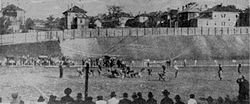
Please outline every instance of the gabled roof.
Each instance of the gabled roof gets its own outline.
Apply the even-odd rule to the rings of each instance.
[[[0,11],[10,10],[23,11],[25,11],[23,9],[19,8],[20,7],[13,5],[15,4],[11,4],[7,6],[1,9],[3,10]]]
[[[201,12],[201,9],[197,8],[188,8],[184,10],[179,12],[180,13],[197,13]]]
[[[212,8],[206,10],[203,12],[216,12],[214,11],[219,12],[240,12],[240,10],[235,8],[232,8],[228,6],[217,5]]]
[[[138,15],[134,17],[136,18],[141,17],[149,17],[149,15],[145,13],[141,14]]]
[[[124,12],[122,12],[118,15],[121,17],[134,17],[129,14]]]
[[[82,9],[77,6],[75,6],[69,9],[62,13],[65,14],[69,12],[78,13],[83,13],[84,14],[88,12]]]

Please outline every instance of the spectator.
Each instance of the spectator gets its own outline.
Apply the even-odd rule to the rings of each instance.
[[[231,104],[232,101],[231,100],[229,96],[230,95],[226,95],[225,100],[225,104]]]
[[[239,86],[239,94],[238,99],[241,100],[249,99],[249,83],[242,74],[242,77],[237,79],[236,83],[237,82]]]
[[[118,104],[119,102],[119,101],[116,97],[116,96],[115,92],[111,92],[111,96],[110,94],[111,98],[111,100],[110,98],[107,102],[107,104]]]
[[[72,89],[68,88],[67,87],[64,91],[64,93],[67,95],[63,97],[62,96],[61,101],[63,103],[70,103],[74,102],[74,100],[70,95],[72,91]]]
[[[137,96],[138,95],[134,92],[132,95],[133,102],[132,100],[131,104],[139,104],[136,102]]]
[[[214,101],[214,99],[210,96],[206,99],[208,103],[209,104],[215,104]]]
[[[146,104],[157,104],[157,100],[154,99],[153,97],[154,97],[152,92],[149,92],[148,95],[148,101],[147,99]]]
[[[46,104],[45,99],[44,100],[43,96],[40,96],[37,101],[38,103],[36,104]]]
[[[188,104],[197,104],[197,101],[195,99],[195,95],[194,94],[190,94],[190,99],[188,100]]]
[[[84,100],[83,104],[96,104],[92,101],[93,99],[93,98],[89,96],[90,97],[86,97],[85,102]]]
[[[82,100],[83,96],[82,98],[82,93],[78,93],[77,95],[77,99],[75,100],[74,104],[83,104],[84,101]]]
[[[136,100],[137,103],[140,104],[146,104],[146,100],[142,98],[142,93],[140,92],[137,93],[138,98]]]
[[[22,100],[18,98],[18,93],[12,93],[12,95],[11,95],[13,99],[12,100],[10,103],[11,104],[24,104],[24,100],[23,102]]]
[[[181,101],[181,97],[178,95],[176,95],[175,98],[176,103],[174,104],[185,104],[185,103]]]
[[[218,72],[219,80],[222,80],[222,72],[223,70],[221,64],[219,64],[219,68]]]
[[[104,99],[103,101],[103,96],[97,96],[97,99],[96,104],[107,104],[107,103]]]
[[[241,74],[241,64],[238,64],[238,74]]]
[[[63,66],[62,68],[63,62],[60,62],[59,65],[59,78],[62,78],[63,76]]]
[[[119,104],[131,104],[132,101],[128,99],[128,94],[127,93],[123,93],[123,100],[122,98],[119,102]]]
[[[169,99],[170,92],[167,90],[165,90],[161,93],[163,93],[164,97],[161,101],[160,104],[174,104],[173,100],[170,98]]]
[[[219,97],[217,101],[217,104],[224,104],[224,101],[222,97]]]
[[[50,97],[48,103],[49,104],[59,104],[59,101],[56,101],[56,96],[50,95]]]

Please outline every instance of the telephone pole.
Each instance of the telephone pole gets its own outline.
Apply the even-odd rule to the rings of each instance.
[[[88,84],[89,74],[89,70],[90,66],[89,63],[86,63],[85,72],[85,93],[84,91],[85,97],[84,95],[85,99],[85,101],[88,95]]]

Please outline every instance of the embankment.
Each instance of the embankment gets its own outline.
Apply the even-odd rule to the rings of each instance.
[[[10,45],[6,45],[0,46],[0,57],[11,56],[18,56],[27,55],[34,56],[45,55],[58,56],[62,55],[60,46],[57,41],[49,41],[45,42],[29,43],[20,44]]]
[[[162,59],[171,58],[184,59],[182,58],[191,59],[249,59],[250,49],[250,39],[249,35],[212,35],[202,36],[198,35],[188,36],[159,36],[153,35],[155,36],[143,36],[135,37],[137,36],[106,38],[90,38],[80,39],[68,40],[61,42],[60,46],[61,48],[61,52],[65,55],[70,56],[75,58],[79,58],[87,56],[98,56],[103,54],[112,55],[120,55],[126,57],[130,57],[134,59]]]

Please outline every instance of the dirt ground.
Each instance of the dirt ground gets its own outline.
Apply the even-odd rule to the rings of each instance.
[[[93,97],[96,101],[96,96],[100,95],[104,96],[104,99],[109,99],[110,91],[115,91],[119,99],[122,97],[122,93],[128,92],[130,100],[132,92],[142,92],[144,98],[147,98],[147,94],[150,90],[154,95],[158,102],[163,98],[161,91],[165,89],[171,92],[170,97],[173,98],[177,94],[179,94],[184,102],[187,102],[189,94],[195,94],[197,99],[201,97],[206,97],[211,96],[217,99],[220,95],[224,98],[227,94],[232,98],[238,96],[238,85],[235,80],[239,77],[236,66],[231,66],[229,67],[223,67],[223,80],[220,82],[217,73],[218,67],[200,67],[184,68],[180,68],[179,74],[177,78],[174,78],[174,69],[168,69],[167,74],[166,81],[158,81],[158,75],[157,73],[161,71],[161,68],[153,68],[153,76],[147,76],[147,72],[144,72],[142,78],[109,78],[105,76],[98,76],[96,72],[96,76],[90,76],[89,83],[89,95]],[[73,91],[71,96],[76,99],[76,94],[80,92],[84,94],[84,78],[78,77],[78,73],[76,72],[76,68],[64,68],[64,76],[61,80],[59,77],[59,68],[53,68],[35,67],[31,66],[29,67],[0,67],[0,96],[3,102],[9,102],[11,99],[11,93],[18,92],[22,99],[27,102],[32,102],[37,100],[40,95],[47,97],[52,94],[57,96],[59,100],[64,94],[63,92],[66,87],[72,88]],[[249,79],[249,66],[242,67],[242,72],[246,77],[246,79]]]

